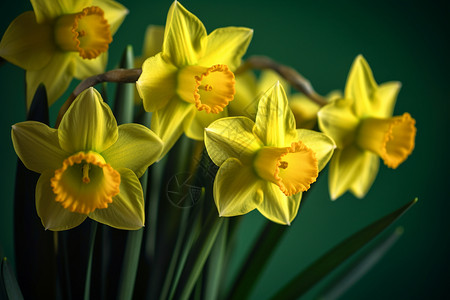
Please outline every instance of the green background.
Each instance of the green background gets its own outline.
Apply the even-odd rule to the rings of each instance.
[[[436,298],[445,295],[449,281],[449,207],[447,185],[449,181],[448,171],[449,127],[448,119],[449,21],[449,4],[440,2],[388,1],[253,1],[186,1],[180,2],[202,20],[209,32],[218,27],[231,26],[246,26],[254,29],[254,36],[246,55],[266,55],[280,62],[291,66],[308,78],[319,93],[325,94],[334,89],[343,89],[351,63],[358,54],[363,54],[371,67],[378,83],[394,80],[403,82],[402,89],[398,97],[395,114],[410,113],[417,121],[416,147],[412,155],[395,171],[382,166],[373,187],[364,199],[357,199],[348,193],[333,203],[328,197],[327,169],[319,178],[289,231],[280,244],[262,276],[251,299],[265,299],[311,262],[345,238],[368,224],[416,197],[420,201],[395,224],[404,226],[406,232],[383,259],[375,267],[343,296],[349,299],[413,299]],[[25,120],[24,71],[10,64],[4,64],[0,69],[0,97],[2,105],[0,120],[1,155],[0,250],[2,255],[13,257],[13,198],[16,158],[10,138],[10,125]],[[125,46],[131,43],[139,55],[145,30],[148,24],[163,24],[171,1],[121,1],[131,11],[110,46],[110,69],[116,65]],[[231,263],[234,270],[263,222],[263,217],[256,212],[247,215],[239,239],[238,258]],[[0,32],[4,32],[15,16],[32,7],[26,0],[18,0],[9,5],[3,1],[0,5]],[[59,107],[68,95],[68,91],[51,109],[53,121]],[[312,297],[320,286],[307,296]],[[75,87],[74,81],[69,90]]]

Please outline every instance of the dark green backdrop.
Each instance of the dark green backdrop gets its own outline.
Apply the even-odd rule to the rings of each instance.
[[[318,92],[324,94],[334,89],[343,89],[351,63],[358,54],[363,54],[371,66],[377,83],[394,80],[403,82],[395,111],[397,115],[407,111],[417,120],[416,147],[411,157],[395,171],[382,166],[372,189],[365,199],[359,200],[348,194],[332,203],[328,196],[326,172],[321,176],[308,199],[262,275],[252,299],[264,299],[311,262],[344,238],[417,196],[420,201],[396,224],[404,226],[405,232],[399,241],[382,260],[344,296],[350,299],[413,299],[436,298],[445,294],[449,280],[449,207],[447,187],[449,183],[448,168],[449,126],[448,122],[449,24],[449,5],[436,1],[431,3],[408,1],[282,1],[186,1],[181,3],[201,19],[209,32],[218,27],[234,25],[254,28],[254,36],[247,55],[263,54],[293,67],[310,80]],[[16,158],[10,138],[10,125],[25,120],[24,71],[14,66],[7,64],[0,67],[0,97],[2,106],[0,122],[1,155],[0,250],[2,255],[14,258],[12,229],[13,198]],[[131,11],[111,44],[109,68],[114,68],[126,44],[132,44],[139,55],[145,28],[148,24],[163,24],[171,1],[121,1]],[[0,33],[4,32],[14,17],[32,7],[26,0],[17,0],[10,4],[0,3]],[[251,213],[246,219],[240,236],[239,253],[241,257],[264,220],[258,213]],[[51,110],[53,121],[62,101],[58,101]],[[236,267],[237,260],[231,264]],[[61,99],[67,98],[68,92]]]

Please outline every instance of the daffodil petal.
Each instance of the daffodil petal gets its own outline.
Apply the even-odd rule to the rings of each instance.
[[[361,174],[361,172],[365,167],[365,154],[363,150],[361,150],[355,146],[348,146],[344,150],[336,149],[330,164],[329,173],[329,190],[331,199],[335,200],[351,188],[351,187],[358,179]]]
[[[42,123],[34,121],[27,121],[13,125],[11,133],[14,147],[17,154],[26,167],[31,170],[38,173],[42,173],[46,170],[54,170],[60,168],[63,160],[67,157],[68,153],[60,148],[58,140],[58,133],[56,129],[53,129]]]
[[[297,129],[298,136],[298,140],[302,141],[303,143],[315,153],[318,161],[318,168],[320,172],[323,169],[331,158],[336,147],[335,143],[330,137],[325,134],[310,130],[302,129]]]
[[[207,35],[205,27],[198,18],[187,10],[176,0],[171,6],[169,10],[166,23],[163,47],[163,52],[175,66],[179,67],[196,64],[198,57],[202,56],[204,49]]]
[[[394,108],[396,101],[396,99],[401,87],[401,82],[388,82],[380,85],[376,91],[374,97],[372,105],[372,116],[382,118],[390,118],[393,114]]]
[[[215,202],[220,216],[226,216],[226,217],[246,214],[254,209],[260,204],[263,199],[260,187],[263,181],[257,178],[251,167],[245,166],[236,158],[229,158],[222,164],[217,173],[214,183],[213,193]]]
[[[145,57],[149,57],[153,56],[162,51],[162,46],[164,39],[164,26],[151,25],[147,27],[144,39],[143,52],[142,56]]]
[[[109,22],[111,34],[114,34],[122,23],[124,19],[129,12],[128,9],[121,4],[115,1],[107,0],[92,0],[92,6],[97,6],[101,8],[105,14],[105,19]]]
[[[208,35],[207,40],[206,49],[203,57],[199,59],[198,64],[204,66],[211,66],[217,64],[224,64],[228,66],[230,70],[234,71],[241,64],[241,60],[247,49],[253,35],[253,30],[248,28],[240,27],[227,27],[223,28],[218,28]]]
[[[74,67],[75,65],[74,73],[74,77],[81,80],[94,75],[103,73],[105,69],[107,63],[108,57],[108,52],[104,52],[97,57],[93,59],[84,59],[78,55],[74,56]]]
[[[230,102],[228,106],[229,116],[244,116],[249,118],[255,121],[259,99],[261,95],[258,94],[255,74],[251,71],[247,71],[239,74],[235,74],[235,87],[236,93],[235,93],[233,101]]]
[[[356,179],[350,188],[352,193],[358,198],[362,198],[365,196],[375,180],[377,174],[379,169],[380,160],[378,156],[368,151],[364,152],[364,162],[361,163],[362,167],[360,175]]]
[[[37,183],[36,190],[36,207],[38,215],[40,218],[42,223],[45,228],[54,231],[59,231],[71,229],[81,224],[87,217],[86,215],[72,212],[63,208],[61,204],[55,201],[55,195],[50,184],[50,180],[54,175],[54,171],[47,171],[42,173]]]
[[[27,92],[26,96],[27,100],[27,107],[29,108],[37,88],[42,83],[45,85],[49,107],[62,95],[69,85],[73,77],[75,67],[74,64],[74,55],[79,55],[75,53],[55,52],[55,53],[49,63],[42,69],[34,71],[30,70],[26,72],[26,82]]]
[[[276,72],[268,69],[262,71],[260,77],[259,76],[258,86],[257,88],[258,92],[264,92],[266,91],[273,86],[275,82],[279,81],[280,83],[283,87],[286,94],[289,95],[290,93],[290,86],[288,82],[281,76]]]
[[[189,124],[186,124],[186,128],[185,133],[189,138],[196,140],[202,141],[204,138],[204,130],[214,121],[222,118],[227,117],[228,113],[226,107],[225,110],[217,114],[211,113],[206,113],[205,111],[201,111],[195,110],[194,118],[192,120]]]
[[[171,64],[165,61],[165,60],[160,53],[147,59],[142,66],[142,73],[137,82],[135,83],[140,96],[143,100],[143,104],[146,111],[152,112],[162,108],[174,97],[176,88],[176,76],[177,68]]]
[[[89,88],[81,93],[75,100],[69,108],[62,119],[58,130],[59,140],[61,147],[68,152],[74,153],[80,151],[93,151],[100,153],[108,148],[117,141],[118,135],[117,124],[111,110],[107,104],[103,102],[100,94],[93,88]]]
[[[228,159],[232,157],[240,160],[245,164],[250,163],[254,153],[263,146],[262,142],[252,133],[254,122],[247,118],[243,117],[231,117],[217,120],[208,126],[205,131],[205,146],[211,159],[216,165],[220,166]]]
[[[359,123],[359,119],[354,114],[347,100],[342,99],[338,99],[320,109],[318,113],[318,121],[320,130],[331,137],[335,142],[338,148],[342,148],[353,141],[354,137],[354,133]]]
[[[164,148],[161,157],[163,157],[172,147],[182,134],[184,129],[184,122],[189,123],[194,115],[195,106],[194,105],[181,100],[177,98],[172,99],[165,107],[153,113],[151,121],[151,129],[160,137],[164,144]]]
[[[289,197],[284,194],[277,185],[269,182],[264,182],[262,187],[262,191],[264,195],[264,198],[260,205],[257,207],[258,211],[262,214],[268,219],[276,223],[285,225],[289,225],[298,213],[302,193],[298,193],[294,195]]]
[[[90,218],[96,221],[118,229],[132,230],[141,229],[144,225],[145,219],[144,200],[142,187],[134,172],[128,169],[119,169],[118,171],[121,177],[120,189],[120,193],[113,197],[113,202],[109,204],[107,208],[103,209],[97,209],[93,212],[89,214]]]
[[[137,124],[123,124],[118,127],[118,139],[113,145],[103,152],[101,154],[106,161],[115,169],[126,168],[131,169],[137,176],[139,178],[143,175],[147,168],[159,158],[163,148],[163,144],[158,136],[145,126]]]
[[[367,62],[362,55],[358,55],[354,61],[348,76],[346,85],[345,90],[345,98],[353,101],[352,107],[356,116],[362,116],[371,110],[371,100],[373,97],[377,88],[377,85],[375,81],[371,70]]]
[[[298,128],[313,129],[317,122],[317,114],[320,108],[318,104],[312,101],[303,94],[295,94],[290,97],[289,105],[294,115],[296,123],[296,127]]]
[[[254,132],[266,146],[284,147],[289,146],[292,142],[297,140],[297,135],[294,117],[288,103],[286,95],[283,88],[279,82],[277,82],[263,95],[259,102],[258,110],[256,118],[256,125],[254,129]]]
[[[59,1],[37,0],[30,0],[34,10],[36,17],[38,23],[50,23],[56,18],[64,14],[69,14],[79,12],[84,8],[90,6],[92,0],[69,0]]]
[[[47,24],[37,24],[34,12],[29,11],[20,15],[9,25],[0,42],[0,56],[12,63],[26,70],[39,70],[49,63],[56,50],[53,40],[53,32],[51,26]]]

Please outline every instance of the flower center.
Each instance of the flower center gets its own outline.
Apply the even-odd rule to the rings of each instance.
[[[58,18],[55,25],[55,42],[62,50],[69,51],[77,51],[82,58],[91,59],[98,57],[102,53],[107,51],[109,45],[112,41],[110,27],[107,21],[104,17],[104,13],[102,9],[96,6],[92,6],[83,9],[80,13],[64,15]]]
[[[55,171],[55,175],[51,179],[51,184],[53,191],[56,196],[55,201],[60,202],[62,206],[72,212],[84,214],[88,214],[97,209],[107,208],[109,203],[112,203],[112,197],[116,195],[120,192],[120,174],[109,165],[105,161],[102,156],[94,152],[80,152],[65,159],[61,168]]]
[[[230,71],[227,66],[218,64],[208,68],[199,66],[189,66],[182,69],[178,75],[178,82],[177,93],[183,100],[191,103],[195,103],[196,108],[200,111],[204,110],[208,113],[220,113],[227,106],[229,102],[233,100],[235,92],[235,78],[233,72]]]
[[[416,132],[415,121],[408,113],[404,113],[402,116],[398,116],[387,119],[369,118],[363,120],[360,125],[356,140],[358,146],[363,149],[371,151],[379,155],[387,166],[394,169],[398,167],[411,153],[414,149]]]
[[[277,147],[264,147],[260,149],[255,158],[254,163],[254,167],[257,174],[264,179],[278,185],[280,189],[286,196],[290,196],[308,190],[313,182],[315,182],[318,175],[318,163],[316,155],[313,151],[300,141],[291,143],[291,147],[275,148]]]

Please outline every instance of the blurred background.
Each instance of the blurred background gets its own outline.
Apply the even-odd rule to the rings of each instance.
[[[449,94],[448,89],[449,71],[449,2],[431,1],[427,3],[416,1],[337,1],[333,0],[303,1],[246,1],[230,0],[226,1],[184,0],[182,4],[202,20],[209,32],[221,26],[246,26],[254,29],[254,36],[246,55],[266,55],[279,62],[291,66],[311,81],[316,91],[323,95],[334,89],[343,90],[352,61],[359,54],[363,54],[371,67],[377,83],[395,80],[403,82],[395,110],[396,116],[408,111],[416,120],[417,134],[415,151],[396,171],[382,166],[373,187],[363,200],[347,194],[333,202],[328,198],[327,169],[322,173],[296,218],[276,250],[252,295],[252,299],[266,299],[312,262],[341,241],[360,229],[417,197],[420,201],[394,224],[404,226],[404,233],[399,240],[374,268],[343,295],[345,299],[422,299],[442,298],[447,294],[450,281],[449,247],[450,205],[446,184],[449,184]],[[3,107],[0,111],[1,166],[0,235],[0,254],[14,260],[13,237],[13,200],[16,159],[10,136],[11,125],[26,120],[24,84],[24,71],[7,63],[0,67],[0,97]],[[110,45],[109,70],[116,66],[126,45],[133,45],[136,55],[140,55],[145,28],[150,24],[164,24],[171,0],[148,1],[121,1],[131,11]],[[257,211],[246,216],[239,235],[237,256],[231,263],[232,271],[239,264],[252,241],[260,230],[264,220]],[[27,0],[0,3],[0,30],[2,34],[17,15],[32,8]],[[51,109],[51,122],[53,125],[58,110],[78,82],[74,81],[69,89]],[[306,298],[314,298],[326,283],[320,283]]]

